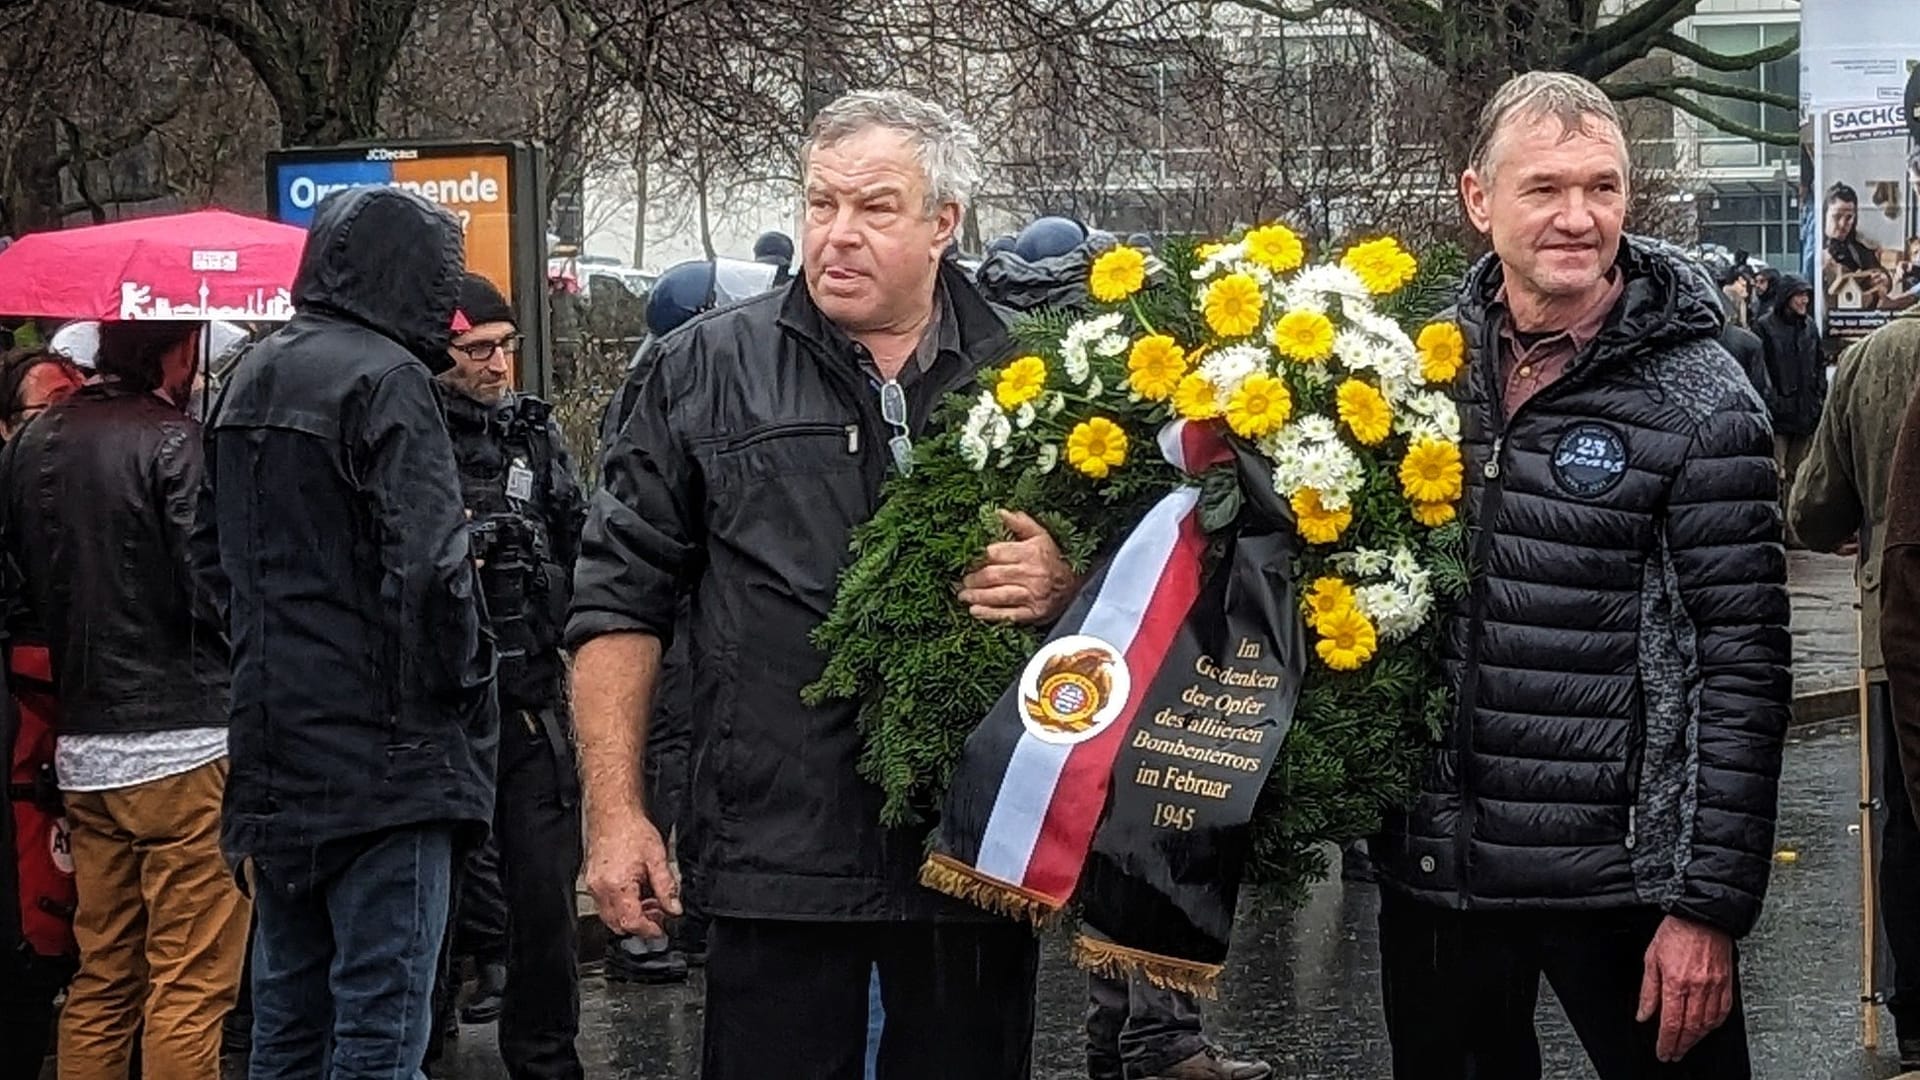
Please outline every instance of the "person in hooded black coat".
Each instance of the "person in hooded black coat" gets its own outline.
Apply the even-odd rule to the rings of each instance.
[[[1827,387],[1819,333],[1812,317],[1812,288],[1805,280],[1793,275],[1784,275],[1773,291],[1778,298],[1775,307],[1753,327],[1763,343],[1767,372],[1774,392],[1766,399],[1772,416],[1777,461],[1782,475],[1782,490],[1790,490],[1793,479],[1806,455],[1824,405]]]
[[[432,378],[453,364],[447,348],[463,260],[459,223],[427,201],[396,189],[366,186],[337,194],[320,204],[292,292],[297,315],[238,365],[212,418],[197,557],[225,577],[233,645],[231,755],[222,838],[229,860],[249,865],[255,905],[252,1077],[316,1076],[329,1065],[332,1077],[417,1075],[433,1015],[429,997],[447,916],[454,858],[483,835],[492,817],[498,716],[493,690],[494,651],[478,590],[453,450]]]

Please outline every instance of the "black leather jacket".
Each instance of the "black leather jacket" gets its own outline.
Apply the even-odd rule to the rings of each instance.
[[[223,725],[227,722],[228,646],[212,587],[193,572],[188,553],[203,465],[199,425],[161,397],[108,382],[86,386],[30,423],[0,452],[0,498],[5,551],[19,576],[17,587],[46,633],[62,704],[61,731],[78,734],[126,733]]]
[[[692,865],[708,910],[720,916],[833,919],[982,918],[982,913],[917,885],[925,833],[879,827],[880,792],[855,773],[862,742],[852,705],[804,706],[800,691],[820,674],[825,660],[808,638],[830,610],[853,528],[872,517],[891,462],[877,391],[860,364],[857,347],[825,318],[798,280],[787,289],[700,317],[664,339],[618,440],[604,457],[603,486],[593,497],[576,574],[569,646],[612,632],[639,631],[672,642],[680,598],[691,594],[690,644],[695,752]],[[1001,319],[955,268],[942,267],[949,314],[937,361],[907,387],[911,429],[921,435],[935,402],[1011,348]]]

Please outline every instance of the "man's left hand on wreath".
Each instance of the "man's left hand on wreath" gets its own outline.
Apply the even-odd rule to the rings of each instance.
[[[1080,583],[1048,532],[1027,514],[1002,510],[998,512],[1012,539],[987,546],[983,563],[963,580],[959,597],[974,618],[984,621],[1031,625],[1053,622],[1067,608]]]

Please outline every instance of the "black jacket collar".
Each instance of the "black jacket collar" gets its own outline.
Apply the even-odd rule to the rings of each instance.
[[[951,324],[942,328],[942,352],[948,351],[947,334],[958,333],[954,348],[973,368],[1000,360],[1011,341],[1005,323],[997,311],[983,298],[961,268],[944,259],[937,274],[946,299],[945,321]],[[790,282],[778,321],[782,329],[808,342],[835,359],[853,363],[853,343],[847,335],[822,313],[810,296],[803,274]]]

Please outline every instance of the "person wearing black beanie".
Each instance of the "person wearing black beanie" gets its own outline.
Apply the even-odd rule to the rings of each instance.
[[[469,271],[459,284],[449,349],[454,365],[437,378],[489,621],[499,647],[496,689],[502,718],[497,763],[497,793],[491,837],[456,869],[454,916],[444,949],[435,1005],[438,1023],[428,1061],[438,1058],[439,1038],[453,1019],[453,957],[472,958],[479,986],[458,1018],[468,1023],[499,1022],[499,1048],[510,1076],[543,1080],[580,1080],[584,1072],[575,1047],[579,1016],[575,892],[582,856],[571,729],[562,691],[565,663],[558,646],[585,509],[569,451],[545,401],[514,390],[514,366],[522,340],[510,302],[487,278]]]

